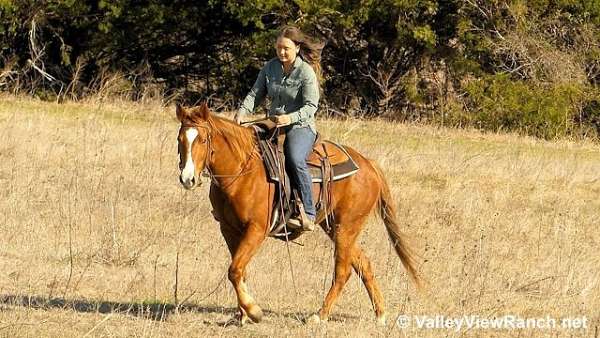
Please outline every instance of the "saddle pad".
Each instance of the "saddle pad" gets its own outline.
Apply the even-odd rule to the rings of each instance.
[[[307,161],[312,178],[313,183],[322,182],[321,159],[327,155],[332,167],[333,179],[334,181],[343,179],[352,175],[357,172],[359,168],[356,163],[342,146],[329,141],[317,144]],[[270,179],[274,181],[279,181],[275,151],[269,141],[260,140],[259,145],[267,172]],[[322,150],[322,145],[325,145],[326,151]],[[321,149],[316,148],[321,146]]]

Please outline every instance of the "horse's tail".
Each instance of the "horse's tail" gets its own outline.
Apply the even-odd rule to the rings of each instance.
[[[401,261],[404,266],[417,287],[421,287],[421,281],[419,276],[415,267],[416,263],[413,254],[410,249],[400,230],[400,227],[396,218],[396,212],[391,193],[388,185],[381,170],[376,164],[372,163],[373,166],[379,178],[381,190],[378,205],[379,212],[395,250]]]

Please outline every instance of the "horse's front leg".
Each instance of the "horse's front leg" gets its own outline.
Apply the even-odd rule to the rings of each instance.
[[[262,311],[248,291],[244,280],[247,265],[256,252],[259,247],[265,239],[264,229],[256,224],[249,224],[233,255],[231,264],[229,268],[228,276],[235,290],[241,315],[241,321],[243,325],[249,318],[255,322],[259,322],[262,318]]]

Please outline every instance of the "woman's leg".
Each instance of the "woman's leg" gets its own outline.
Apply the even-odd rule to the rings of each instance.
[[[299,191],[306,214],[310,219],[314,221],[316,214],[312,193],[312,179],[307,165],[306,160],[312,150],[316,136],[312,130],[308,127],[290,129],[287,133],[284,147],[285,151],[287,169],[293,184]]]

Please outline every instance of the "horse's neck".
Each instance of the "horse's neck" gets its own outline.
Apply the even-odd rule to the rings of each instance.
[[[252,154],[257,150],[257,146],[251,134],[243,132],[237,133],[228,133],[220,134],[213,139],[213,152],[211,163],[209,163],[209,168],[215,179],[221,187],[228,187],[235,188],[235,184],[245,181],[251,177],[250,173],[258,170],[265,169],[259,164],[261,158]],[[240,140],[239,137],[248,137],[248,140]]]

